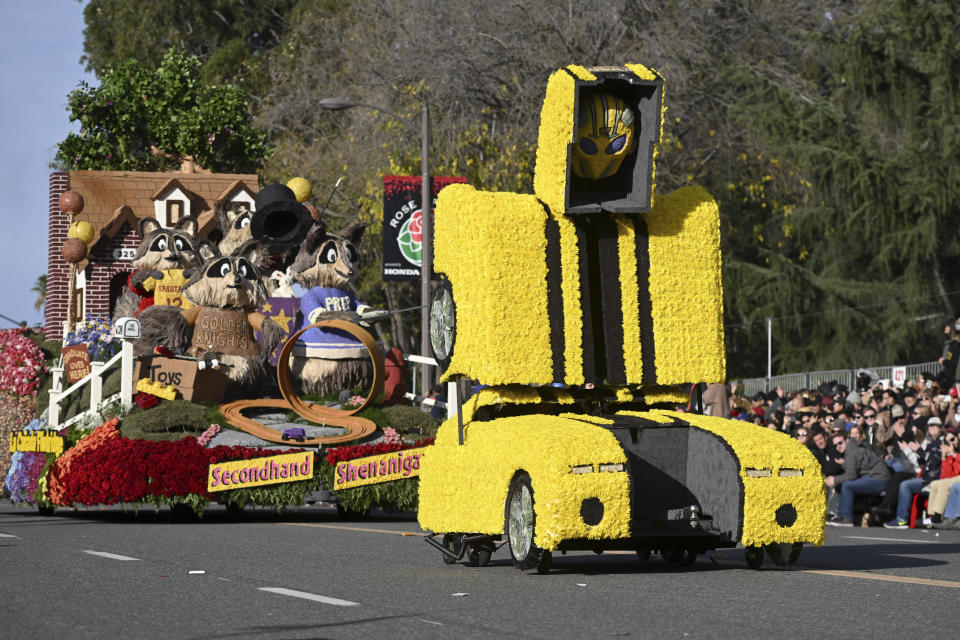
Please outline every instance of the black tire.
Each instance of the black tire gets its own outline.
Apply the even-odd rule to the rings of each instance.
[[[467,553],[468,565],[471,566],[484,567],[488,565],[494,550],[492,545],[487,543],[468,545]]]
[[[799,542],[791,544],[789,543],[773,543],[767,544],[764,548],[769,558],[778,566],[784,566],[789,567],[796,561],[802,550],[803,544]]]
[[[508,536],[510,553],[514,565],[521,570],[536,569],[541,572],[549,571],[550,554],[534,544],[536,518],[534,493],[529,475],[521,471],[511,481],[505,506],[505,528]],[[546,571],[541,571],[541,566],[546,563]]]
[[[458,560],[456,556],[459,556],[462,543],[458,535],[450,533],[448,533],[443,535],[442,546],[455,556],[451,556],[446,553],[442,553],[443,562],[448,565],[455,564]]]
[[[763,563],[763,548],[758,546],[746,547],[745,553],[747,566],[751,569],[755,570],[759,570]]]
[[[51,517],[55,515],[55,507],[50,504],[38,504],[37,507],[39,515],[46,517]]]
[[[642,562],[648,562],[650,559],[652,554],[652,550],[648,548],[638,548],[636,552],[638,559]]]
[[[684,561],[683,550],[678,548],[667,548],[659,550],[659,554],[666,564],[680,564]]]
[[[442,278],[431,299],[431,303],[429,312],[430,348],[433,355],[438,364],[439,373],[443,373],[449,365],[455,347],[456,337],[456,306],[453,295],[452,286],[447,278]]]

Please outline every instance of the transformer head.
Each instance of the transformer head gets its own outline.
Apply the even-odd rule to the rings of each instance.
[[[572,170],[576,176],[592,180],[599,180],[616,174],[627,155],[632,151],[635,132],[633,111],[623,100],[606,93],[594,93],[581,98],[576,133],[577,141],[573,151]]]

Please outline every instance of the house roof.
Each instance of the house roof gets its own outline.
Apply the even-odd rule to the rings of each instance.
[[[254,174],[225,174],[203,173],[114,171],[69,171],[69,188],[78,192],[83,196],[85,205],[81,213],[74,217],[74,221],[87,221],[94,227],[94,245],[103,238],[111,238],[122,226],[122,221],[127,221],[136,229],[138,219],[154,216],[154,198],[165,193],[174,183],[185,191],[197,197],[193,201],[201,235],[205,235],[216,227],[216,221],[213,211],[214,203],[226,193],[232,192],[240,182],[255,195],[259,190],[259,177]],[[77,266],[81,269],[87,265],[85,260]]]

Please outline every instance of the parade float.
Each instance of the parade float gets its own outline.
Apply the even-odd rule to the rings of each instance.
[[[331,234],[301,181],[258,189],[255,176],[202,177],[165,177],[141,212],[103,196],[119,190],[91,187],[100,180],[119,185],[131,175],[56,174],[51,180],[51,267],[56,298],[47,311],[54,338],[96,307],[133,309],[113,326],[120,353],[83,376],[98,402],[106,392],[102,371],[120,360],[117,406],[138,409],[89,429],[62,423],[64,404],[74,388],[64,389],[56,369],[47,420],[36,420],[10,440],[14,459],[6,478],[16,497],[43,509],[96,504],[169,504],[197,511],[214,500],[230,507],[299,505],[323,486],[346,512],[364,513],[374,506],[413,510],[444,562],[483,565],[504,545],[516,567],[547,572],[555,551],[631,549],[644,559],[656,552],[670,563],[689,563],[710,550],[744,545],[748,565],[757,569],[767,554],[777,565],[792,565],[804,544],[823,543],[825,502],[821,468],[803,446],[781,433],[700,413],[702,384],[725,380],[719,215],[715,200],[697,186],[658,195],[654,179],[664,111],[664,79],[641,64],[619,67],[565,67],[550,76],[541,113],[533,194],[491,193],[460,183],[444,187],[436,203],[433,266],[440,279],[430,309],[430,342],[442,381],[472,380],[481,386],[466,402],[453,397],[451,414],[432,438],[404,441],[376,404],[387,376],[380,347],[366,325],[375,317],[347,289],[363,228],[353,224]],[[361,394],[336,408],[306,400],[304,394],[360,385]],[[225,446],[216,437],[231,428],[260,438],[261,446]],[[304,426],[270,424],[253,414],[266,408],[298,415]],[[81,191],[95,202],[97,215],[85,214]],[[151,251],[180,260],[175,264],[148,260]],[[291,296],[288,279],[308,291],[301,299]]]

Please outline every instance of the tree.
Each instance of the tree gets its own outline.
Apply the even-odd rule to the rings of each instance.
[[[34,303],[35,310],[41,310],[45,304],[47,281],[47,274],[42,274],[37,279],[31,289],[31,292],[35,293],[37,297]]]
[[[204,2],[185,2],[181,0],[155,0],[133,3],[128,0],[91,0],[84,9],[84,63],[101,78],[106,70],[132,58],[153,69],[159,66],[166,51],[172,46],[202,60],[201,78],[208,83],[230,83],[238,85],[255,95],[264,89],[262,67],[263,56],[278,43],[287,26],[286,15],[298,0],[208,0]]]
[[[199,79],[199,59],[172,48],[164,56],[159,67],[155,71],[140,63],[132,60],[104,70],[99,88],[83,83],[69,95],[67,108],[71,121],[80,121],[80,134],[71,133],[58,147],[56,159],[61,166],[71,169],[127,170],[161,170],[174,167],[184,161],[194,161],[205,169],[222,172],[245,172],[255,170],[267,152],[264,136],[250,126],[246,95],[239,88],[228,85],[210,85]]]
[[[960,220],[960,53],[960,18],[948,0],[878,2],[867,0],[853,3],[845,14],[829,14],[821,29],[809,33],[806,50],[810,52],[790,80],[743,73],[738,80],[744,92],[742,121],[802,174],[809,193],[797,207],[772,219],[770,227],[779,229],[762,248],[767,264],[741,265],[730,280],[748,319],[760,320],[764,315],[787,317],[777,324],[779,362],[783,370],[917,361],[938,354],[944,318],[956,317],[960,296],[955,284],[960,278],[960,242],[955,231]]]

